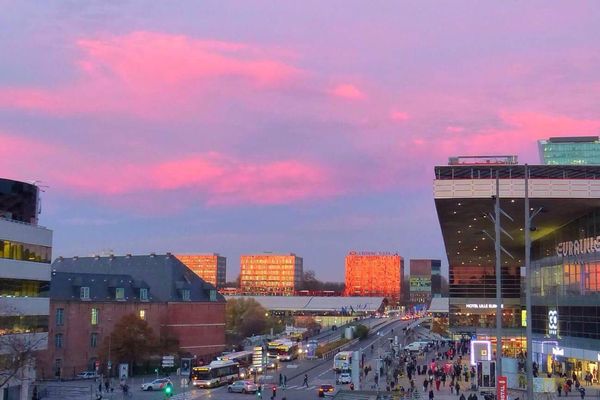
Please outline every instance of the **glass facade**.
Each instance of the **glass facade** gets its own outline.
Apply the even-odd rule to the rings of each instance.
[[[226,258],[217,254],[183,254],[174,256],[184,264],[203,280],[218,288],[225,286],[226,276]]]
[[[41,281],[18,279],[6,279],[0,278],[0,297],[48,297],[49,287],[49,282],[45,281]]]
[[[27,315],[23,316],[0,316],[0,335],[9,334],[25,333],[48,332],[48,321],[49,319],[47,315]]]
[[[303,280],[303,262],[302,258],[293,254],[285,255],[266,254],[262,255],[247,255],[241,256],[241,268],[240,283],[242,294],[267,295],[293,295]]]
[[[33,224],[37,224],[38,198],[38,188],[34,185],[22,182],[6,179],[0,179],[0,217],[15,221]]]
[[[588,137],[586,138],[552,138],[548,140],[540,140],[538,143],[541,162],[548,165],[600,165],[600,140],[596,137]]]
[[[346,256],[345,265],[345,278],[346,294],[352,296],[377,296],[386,297],[395,301],[400,301],[403,276],[404,264],[404,260],[400,255],[391,253],[351,252]]]
[[[495,266],[492,264],[482,265],[451,265],[449,272],[449,290],[451,298],[490,298],[495,299],[496,293],[496,279]],[[521,287],[520,268],[516,266],[501,267],[502,291],[502,298],[520,298],[521,294]]]
[[[8,240],[0,240],[0,258],[34,262],[49,263],[51,262],[51,247],[22,243]]]

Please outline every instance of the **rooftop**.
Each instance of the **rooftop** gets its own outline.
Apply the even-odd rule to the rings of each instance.
[[[330,312],[348,312],[352,311],[361,312],[375,312],[380,308],[384,300],[384,297],[335,297],[323,296],[325,297],[309,296],[225,296],[226,300],[237,298],[252,298],[262,305],[265,309],[275,311],[306,311],[313,312],[317,311]]]

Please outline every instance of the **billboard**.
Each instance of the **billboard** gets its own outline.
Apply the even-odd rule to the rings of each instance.
[[[410,276],[409,280],[410,290],[412,292],[431,292],[431,276]]]

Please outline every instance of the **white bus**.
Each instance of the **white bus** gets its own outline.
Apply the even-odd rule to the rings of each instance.
[[[334,356],[333,367],[334,371],[338,372],[345,371],[350,371],[352,364],[352,357],[353,351],[343,351],[338,353]]]
[[[227,383],[231,383],[239,378],[239,364],[236,362],[228,360],[222,360],[220,361],[212,361],[208,366],[195,367],[192,369],[191,380],[193,385],[206,388],[216,387]]]
[[[253,355],[253,351],[241,351],[237,352],[230,353],[217,357],[217,360],[224,361],[228,361],[226,360],[232,361],[238,363],[240,367],[246,368],[252,365]]]
[[[290,341],[291,340],[279,339],[281,340],[276,340],[267,344],[267,350],[269,358],[275,358],[281,361],[290,361],[296,359],[298,356],[299,349],[297,343]]]

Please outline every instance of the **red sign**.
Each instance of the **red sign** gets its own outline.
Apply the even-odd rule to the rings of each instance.
[[[100,361],[96,360],[95,362],[95,366],[96,370],[98,370],[100,365]]]
[[[505,376],[498,376],[497,389],[497,400],[508,400],[508,386],[507,377]]]

